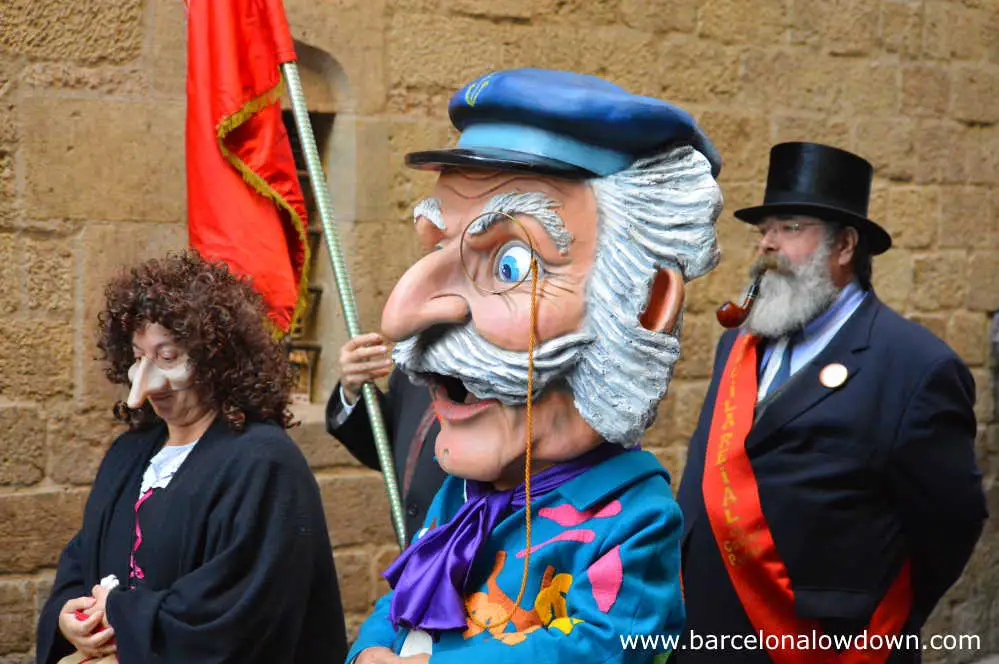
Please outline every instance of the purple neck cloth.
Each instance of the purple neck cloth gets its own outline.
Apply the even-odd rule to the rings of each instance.
[[[470,480],[466,482],[467,500],[451,521],[428,531],[408,547],[383,574],[394,589],[390,610],[390,620],[396,628],[421,629],[435,635],[441,631],[467,629],[464,594],[472,566],[479,550],[494,528],[511,510],[525,507],[526,493],[523,483],[507,491],[495,491],[489,484]],[[606,442],[575,459],[548,468],[531,477],[531,499],[544,495],[596,465],[624,451],[621,446]]]

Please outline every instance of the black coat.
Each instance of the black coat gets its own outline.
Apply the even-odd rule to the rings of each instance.
[[[390,375],[388,392],[384,394],[378,391],[380,405],[393,454],[395,470],[405,514],[407,537],[410,541],[422,526],[428,508],[446,475],[435,460],[435,441],[441,427],[430,410],[431,398],[427,388],[413,384],[405,373],[397,369]],[[381,470],[366,406],[361,398],[340,427],[335,426],[335,420],[342,407],[338,384],[328,402],[326,411],[327,431],[341,442],[359,462],[374,470]],[[413,461],[412,478],[408,486],[404,486],[407,462],[414,444],[421,445]],[[413,440],[425,417],[430,424],[420,441]]]
[[[138,511],[143,538],[135,559],[145,576],[135,589],[114,591],[108,598],[107,617],[114,630],[121,664],[246,662],[303,664],[343,662],[346,652],[345,626],[328,532],[317,483],[300,451],[283,430],[275,424],[251,423],[242,434],[233,433],[221,418],[207,430],[166,488],[156,490]],[[86,506],[82,528],[62,553],[52,592],[41,613],[37,637],[37,663],[52,664],[72,650],[58,629],[58,613],[67,600],[84,596],[106,575],[115,574],[125,589],[129,583],[129,560],[135,537],[135,509],[141,478],[149,460],[167,439],[162,423],[148,431],[124,433],[113,444],[101,464]]]
[[[866,627],[873,611],[907,558],[912,564],[914,603],[905,632],[917,633],[942,595],[959,578],[981,533],[988,512],[975,455],[974,383],[969,371],[953,351],[923,327],[901,317],[871,294],[814,360],[796,373],[758,414],[746,442],[763,509],[780,556],[790,575],[798,615],[818,620],[828,633],[851,633]],[[706,515],[701,487],[708,433],[719,380],[737,334],[730,330],[718,343],[712,381],[691,443],[678,497],[685,519],[683,554],[689,630],[701,634],[754,634],[724,567]],[[835,391],[819,384],[818,372],[833,361],[847,366],[849,379]],[[761,651],[726,652],[726,662],[769,662]],[[680,662],[713,661],[719,652],[680,652]],[[896,654],[891,662],[918,661],[918,653]]]

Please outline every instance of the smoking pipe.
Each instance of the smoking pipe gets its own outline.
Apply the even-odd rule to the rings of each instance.
[[[741,306],[732,301],[728,301],[719,307],[716,313],[716,317],[722,326],[730,329],[740,327],[745,321],[750,313],[758,295],[760,286],[765,270],[761,270],[760,274],[755,278],[747,292],[743,302]]]

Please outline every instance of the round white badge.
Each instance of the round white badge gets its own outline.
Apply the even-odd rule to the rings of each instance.
[[[820,383],[827,388],[834,389],[839,387],[846,382],[848,375],[848,369],[843,365],[838,363],[834,363],[826,366],[820,371],[819,378]]]

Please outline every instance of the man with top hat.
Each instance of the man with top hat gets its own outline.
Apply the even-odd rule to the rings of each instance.
[[[410,153],[407,165],[440,172],[434,191],[414,207],[415,229],[429,252],[403,275],[385,305],[381,324],[397,366],[416,382],[428,386],[441,428],[434,445],[437,461],[448,475],[411,544],[384,574],[393,590],[378,601],[347,658],[357,664],[539,662],[648,662],[670,648],[665,640],[624,647],[621,637],[679,636],[684,620],[679,571],[681,518],[666,469],[638,445],[665,394],[678,353],[685,282],[707,273],[719,260],[714,224],[721,207],[717,154],[688,113],[666,102],[632,94],[604,80],[568,72],[522,69],[489,73],[467,85],[450,100],[449,115],[461,134],[457,148]]]
[[[941,596],[960,575],[980,535],[987,509],[975,456],[975,386],[967,367],[949,347],[921,326],[900,316],[878,299],[871,286],[872,258],[891,248],[890,234],[866,216],[873,171],[866,160],[835,147],[799,142],[773,146],[764,204],[734,212],[757,233],[758,256],[750,271],[755,282],[744,306],[725,305],[718,319],[731,328],[718,343],[712,381],[689,450],[678,498],[684,513],[683,575],[687,612],[686,648],[676,652],[679,663],[724,660],[738,662],[917,662],[920,657],[916,636]],[[885,637],[903,637],[887,648]],[[703,648],[710,635],[714,648]]]

